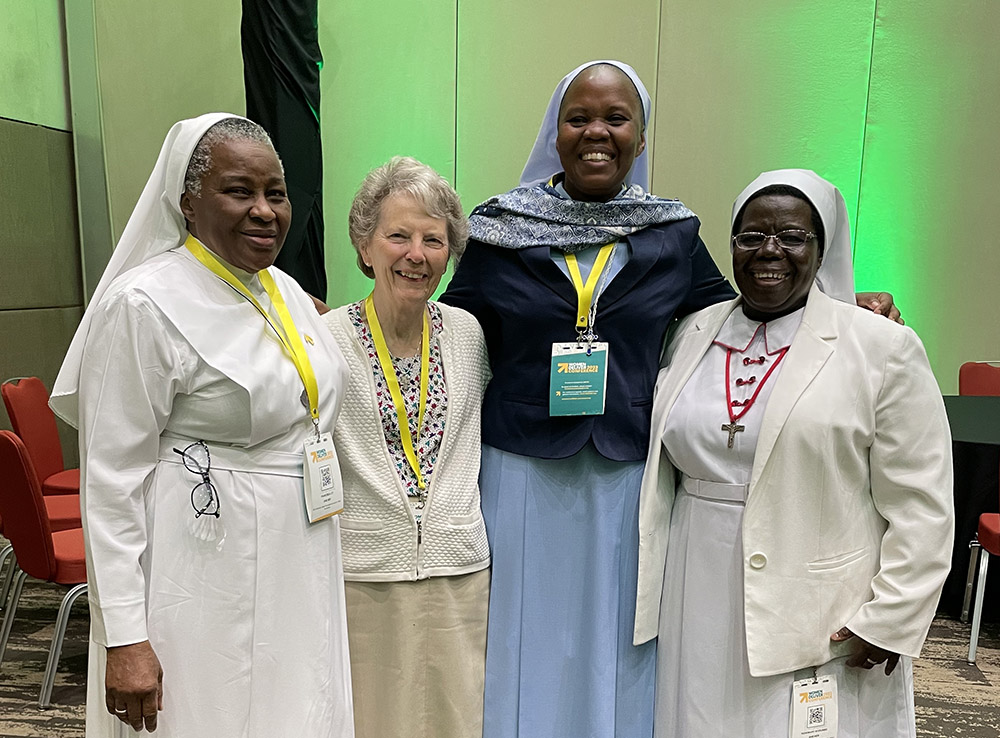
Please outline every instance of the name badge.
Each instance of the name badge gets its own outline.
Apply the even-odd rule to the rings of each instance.
[[[812,679],[806,679],[794,682],[792,689],[789,734],[790,738],[837,738],[837,691],[836,676],[829,675]]]
[[[324,433],[318,438],[311,438],[304,443],[304,495],[307,514],[310,522],[314,523],[337,514],[343,511],[343,485],[339,463],[330,433]]]
[[[588,346],[578,342],[552,344],[549,409],[550,416],[577,416],[600,415],[604,414],[607,371],[608,343],[596,342]]]

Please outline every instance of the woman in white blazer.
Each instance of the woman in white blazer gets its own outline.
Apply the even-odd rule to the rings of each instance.
[[[953,525],[950,436],[942,399],[921,344],[914,331],[854,306],[849,227],[844,200],[836,188],[810,171],[785,170],[763,174],[740,195],[733,209],[734,276],[742,296],[691,315],[679,325],[667,349],[656,387],[651,438],[640,502],[640,561],[635,642],[659,636],[655,734],[657,738],[766,737],[789,734],[790,720],[835,720],[832,736],[915,737],[910,659],[920,654],[949,565]]]

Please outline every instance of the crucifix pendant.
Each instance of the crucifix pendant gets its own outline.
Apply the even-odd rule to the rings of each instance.
[[[724,424],[720,427],[723,431],[727,431],[729,435],[728,440],[727,448],[732,449],[734,445],[735,433],[745,431],[745,426],[736,424],[735,419],[728,424]]]

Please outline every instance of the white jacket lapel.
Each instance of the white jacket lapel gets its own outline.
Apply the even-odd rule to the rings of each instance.
[[[756,449],[750,484],[751,493],[767,463],[779,435],[792,409],[835,350],[837,330],[832,311],[826,308],[832,299],[827,296],[814,284],[810,292],[802,321],[784,361],[783,366],[765,410]]]

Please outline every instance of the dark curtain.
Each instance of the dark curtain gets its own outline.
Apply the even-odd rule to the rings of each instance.
[[[268,131],[283,162],[292,210],[292,222],[284,246],[275,263],[296,279],[308,293],[325,300],[327,288],[323,249],[324,231],[322,208],[322,163],[319,118],[320,93],[319,78],[322,59],[318,41],[317,0],[243,0],[241,33],[248,118],[260,124]]]

